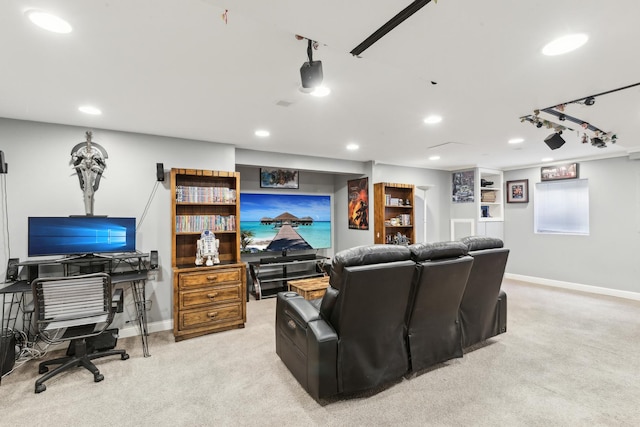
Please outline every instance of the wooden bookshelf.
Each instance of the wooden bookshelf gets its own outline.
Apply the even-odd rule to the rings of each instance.
[[[174,291],[173,306],[174,337],[177,341],[214,332],[243,327],[246,320],[246,268],[240,257],[240,173],[233,172],[187,169],[171,169],[171,182],[172,213],[171,217],[173,284]],[[211,230],[220,242],[219,249],[220,264],[209,266],[195,266],[197,240],[203,230]]]
[[[414,213],[414,196],[415,186],[411,184],[385,183],[374,183],[374,242],[377,244],[390,244],[397,243],[397,236],[399,232],[401,236],[406,237],[409,244],[415,243]]]

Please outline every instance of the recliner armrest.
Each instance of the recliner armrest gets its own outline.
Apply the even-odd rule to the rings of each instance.
[[[338,337],[336,332],[329,323],[322,319],[318,319],[309,323],[307,338],[307,377],[308,379],[307,390],[315,399],[319,399],[329,397],[338,394],[337,369],[337,353]]]
[[[313,304],[296,293],[292,293],[296,296],[291,296],[287,293],[282,296],[286,297],[281,301],[285,301],[284,311],[301,326],[305,326],[310,322],[319,319],[320,315],[318,309]]]

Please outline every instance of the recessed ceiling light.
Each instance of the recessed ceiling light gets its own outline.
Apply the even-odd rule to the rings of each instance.
[[[270,132],[266,130],[258,129],[260,130],[256,130],[254,134],[259,137],[266,137],[270,136]]]
[[[436,155],[432,156],[431,157],[430,155],[429,160],[433,161],[441,159],[440,158],[440,156]]]
[[[442,117],[438,115],[430,115],[424,119],[424,123],[429,124],[436,124],[441,122],[442,121]]]
[[[359,149],[359,145],[355,143],[350,143],[345,147],[350,151],[354,151]]]
[[[546,158],[542,158],[541,161],[544,162],[548,162],[553,161],[553,158],[547,157]]]
[[[565,36],[559,38],[552,41],[543,47],[542,52],[544,55],[551,56],[560,55],[574,50],[580,47],[586,43],[588,39],[588,35],[581,33],[577,34],[572,34]]]
[[[524,142],[524,139],[522,138],[513,138],[508,141],[509,144],[516,144]]]
[[[86,114],[95,115],[101,115],[102,111],[99,109],[95,107],[89,105],[79,106],[78,110]]]
[[[37,10],[27,10],[26,14],[30,21],[41,28],[51,32],[59,33],[63,34],[70,33],[72,29],[71,25],[66,21],[61,18],[51,14]]]
[[[330,94],[332,92],[331,91],[328,87],[324,86],[318,86],[311,92],[309,93],[313,96],[318,97],[324,97]]]

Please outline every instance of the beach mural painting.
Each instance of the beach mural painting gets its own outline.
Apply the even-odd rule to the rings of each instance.
[[[241,193],[240,200],[240,226],[243,251],[252,253],[267,252],[280,252],[285,254],[289,251],[296,250],[322,249],[331,247],[331,197],[326,195],[275,194]]]
[[[288,169],[274,169],[260,168],[260,188],[274,188],[295,189],[299,189],[299,171]]]
[[[347,181],[348,191],[348,216],[349,220],[348,225],[349,229],[369,230],[369,210],[368,177],[352,180]]]

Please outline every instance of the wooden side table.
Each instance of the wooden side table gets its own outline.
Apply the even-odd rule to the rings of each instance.
[[[296,292],[302,296],[307,300],[311,300],[323,297],[329,284],[329,276],[328,276],[288,281],[288,290],[291,291]]]

